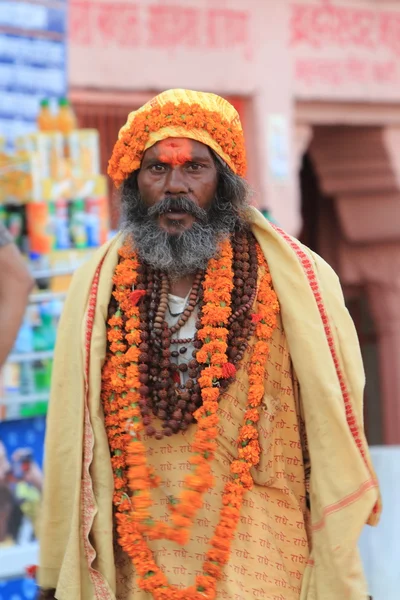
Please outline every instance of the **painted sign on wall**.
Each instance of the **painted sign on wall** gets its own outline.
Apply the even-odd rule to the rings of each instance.
[[[250,46],[249,11],[242,9],[216,8],[208,9],[180,4],[149,4],[111,1],[107,2],[72,0],[70,30],[72,43],[84,46],[101,45],[112,45],[127,49],[144,47],[157,49],[192,48],[227,49],[240,48],[247,56]]]
[[[317,96],[327,94],[331,97],[344,96],[353,96],[358,90],[358,95],[365,99],[365,95],[392,97],[398,97],[400,93],[400,9],[391,2],[358,2],[335,0],[322,0],[307,1],[295,2],[291,4],[290,43],[294,56],[294,76],[298,95],[305,96],[313,95]]]

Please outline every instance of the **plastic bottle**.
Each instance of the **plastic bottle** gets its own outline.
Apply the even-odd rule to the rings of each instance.
[[[66,135],[70,133],[77,128],[77,122],[75,114],[67,98],[61,98],[59,101],[59,110],[57,118],[57,130],[63,134]]]
[[[87,248],[87,243],[86,216],[85,209],[85,201],[82,199],[74,199],[70,205],[70,233],[74,248]]]
[[[55,131],[56,127],[56,120],[51,111],[50,108],[48,99],[43,99],[40,103],[40,110],[37,119],[37,124],[39,131],[44,132],[50,132]]]
[[[14,352],[20,354],[32,353],[34,346],[32,321],[29,309],[28,310],[18,333],[14,348]],[[34,378],[32,365],[30,361],[21,363],[20,368],[20,391],[21,395],[28,395],[34,392]]]
[[[53,311],[51,303],[41,304],[39,309],[40,315],[40,325],[34,328],[34,351],[39,352],[53,350],[55,345],[56,333],[53,320]],[[52,358],[47,359],[39,359],[34,362],[34,383],[36,393],[48,392],[50,388],[52,364]]]
[[[86,221],[87,241],[88,247],[95,247],[100,246],[101,242],[101,206],[99,198],[88,198],[85,203],[86,215]]]
[[[52,359],[43,359],[34,361],[33,365],[34,373],[34,380],[35,392],[39,394],[49,392],[51,383]]]
[[[41,254],[49,253],[55,247],[55,234],[54,230],[55,224],[55,206],[53,202],[29,202],[26,206],[26,219],[30,252]]]
[[[13,236],[15,244],[22,250],[24,239],[25,220],[24,209],[24,205],[10,205],[8,208],[8,220],[7,224],[9,232]]]
[[[39,310],[41,319],[41,324],[39,328],[40,332],[40,336],[42,341],[42,350],[53,350],[55,346],[56,336],[56,331],[54,325],[54,321],[53,316],[54,311],[52,303],[44,303],[41,305]]]
[[[30,252],[29,257],[30,265],[34,273],[42,270],[46,271],[50,269],[50,261],[47,255],[34,252]],[[44,277],[36,278],[36,283],[39,290],[45,290],[49,289],[50,285],[50,279],[49,275]]]
[[[20,393],[25,396],[28,395],[33,394],[35,390],[34,377],[34,373],[33,366],[31,362],[23,362],[20,366]]]
[[[68,211],[68,205],[67,200],[61,198],[55,201],[55,247],[58,249],[66,249],[70,248],[71,244],[70,239],[69,224]]]
[[[33,330],[30,316],[28,311],[19,330],[16,340],[14,348],[14,353],[22,354],[29,353],[33,351]]]
[[[7,227],[7,222],[8,218],[7,211],[6,207],[2,204],[0,204],[0,222],[3,226]]]

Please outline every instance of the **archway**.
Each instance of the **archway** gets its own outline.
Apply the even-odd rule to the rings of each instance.
[[[364,413],[366,433],[369,443],[373,445],[383,444],[381,399],[378,348],[378,338],[374,321],[372,317],[366,292],[365,285],[348,285],[344,284],[343,289],[347,307],[354,321],[359,339],[367,377],[364,401]],[[334,199],[322,192],[318,176],[310,153],[306,152],[302,160],[300,172],[300,185],[302,220],[303,225],[300,237],[301,241],[328,261],[334,269],[338,270],[339,266],[335,260],[335,243],[340,235],[340,222],[336,211]]]

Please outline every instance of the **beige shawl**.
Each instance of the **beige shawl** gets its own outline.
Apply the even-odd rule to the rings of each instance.
[[[338,277],[322,259],[264,219],[256,209],[250,209],[252,229],[267,259],[281,306],[282,318],[294,367],[299,380],[307,431],[311,464],[311,516],[313,529],[311,559],[303,578],[301,600],[365,600],[367,592],[357,549],[358,538],[365,523],[376,524],[379,514],[379,492],[370,461],[363,429],[362,407],[364,375],[356,331],[345,307]],[[113,550],[112,491],[113,483],[108,447],[100,401],[100,378],[106,343],[105,322],[121,235],[102,248],[74,275],[59,327],[47,428],[43,520],[41,530],[39,584],[46,588],[56,588],[57,600],[115,600],[115,570]]]

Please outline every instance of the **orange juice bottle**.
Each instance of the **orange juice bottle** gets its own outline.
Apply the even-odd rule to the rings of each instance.
[[[40,110],[38,115],[37,120],[38,129],[42,132],[50,132],[56,130],[56,121],[50,109],[49,104],[49,100],[43,99],[40,103]]]
[[[72,131],[77,128],[77,123],[75,114],[67,98],[61,98],[59,101],[59,110],[57,118],[57,130],[63,134],[66,135]]]

